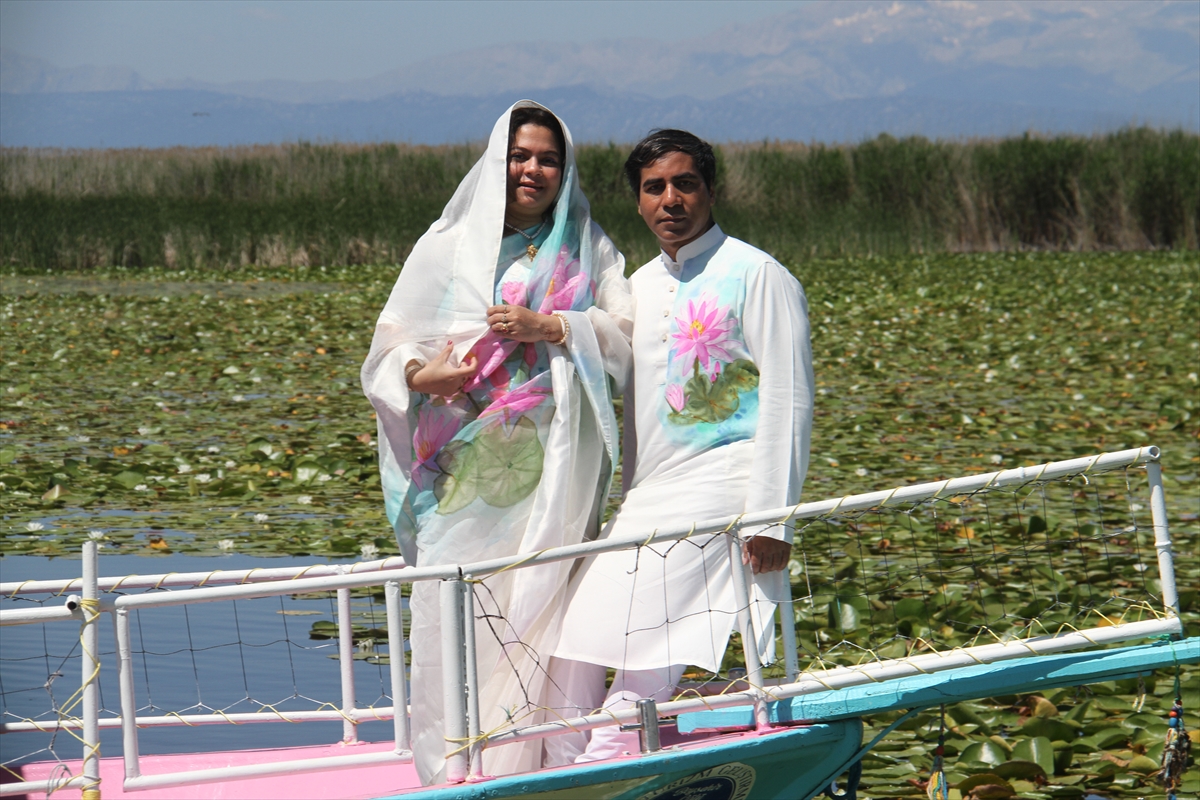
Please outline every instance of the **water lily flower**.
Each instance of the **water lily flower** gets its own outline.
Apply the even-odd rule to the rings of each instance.
[[[676,412],[682,411],[686,406],[689,398],[680,384],[672,384],[666,388],[666,399],[669,406]]]
[[[209,473],[200,473],[195,476],[195,481],[202,484],[210,482],[212,478]]]
[[[268,514],[262,513],[256,513],[253,517],[254,522],[262,524],[267,522],[269,518]]]
[[[999,454],[993,454],[990,458],[991,463],[995,464],[999,464],[1003,463],[1003,456]]]
[[[215,454],[220,452],[220,448],[217,446],[209,446],[206,451],[209,453]]]
[[[100,541],[105,540],[106,536],[105,532],[98,530],[89,530],[88,535],[89,539],[93,541]]]
[[[312,504],[313,500],[312,496],[308,495],[302,495],[297,497],[296,501],[298,504],[307,505]]]
[[[323,483],[332,480],[332,476],[328,474],[322,473],[317,476],[317,481]]]
[[[187,464],[180,464],[176,467],[179,474],[186,474],[192,472],[192,467]]]
[[[235,545],[234,541],[229,539],[223,539],[216,542],[219,549],[224,551],[228,551],[233,549]]]
[[[145,484],[137,484],[134,488],[135,491],[146,491],[150,488]]]
[[[240,394],[236,394],[231,397],[232,402],[241,402],[245,401],[245,397]]]
[[[151,427],[142,426],[137,428],[137,434],[144,436],[149,435],[152,431]]]
[[[719,360],[726,362],[732,361],[733,357],[726,348],[733,343],[730,333],[737,322],[729,314],[729,306],[718,306],[716,298],[706,293],[701,295],[698,303],[694,300],[688,300],[685,316],[675,318],[678,332],[674,333],[676,357],[682,359],[681,365],[685,373],[698,361],[706,370],[711,362]]]
[[[38,522],[30,522],[25,525],[25,529],[30,532],[36,532],[41,531],[46,529],[42,523]]]
[[[858,467],[860,468],[855,469],[855,475],[859,477],[864,477],[868,475],[868,470],[862,467]]]
[[[366,543],[361,546],[360,550],[361,554],[364,559],[370,559],[375,558],[378,554],[378,547],[372,543]]]
[[[235,461],[228,460],[224,463],[224,467],[230,469],[234,468],[237,466]]]

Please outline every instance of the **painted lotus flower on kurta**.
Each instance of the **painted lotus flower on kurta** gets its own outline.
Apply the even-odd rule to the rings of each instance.
[[[672,335],[675,341],[673,349],[676,358],[682,359],[681,366],[684,372],[689,371],[695,361],[702,362],[703,368],[707,370],[712,362],[720,360],[731,362],[732,358],[725,345],[731,345],[730,333],[736,325],[736,320],[730,316],[730,306],[720,306],[717,299],[706,292],[700,297],[699,304],[694,300],[688,300],[685,314],[676,318],[677,331]]]
[[[690,429],[688,445],[734,441],[753,436],[757,420],[758,368],[750,358],[742,337],[738,317],[743,284],[738,281],[707,281],[700,277],[690,284],[684,283],[677,301],[668,359],[668,379],[664,391],[666,410],[664,421],[670,427]]]

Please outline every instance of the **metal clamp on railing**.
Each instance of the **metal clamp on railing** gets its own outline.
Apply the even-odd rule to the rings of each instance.
[[[639,716],[639,723],[619,726],[621,731],[637,730],[639,734],[640,753],[647,754],[661,750],[659,723],[656,702],[652,699],[647,698],[638,700],[636,704]]]

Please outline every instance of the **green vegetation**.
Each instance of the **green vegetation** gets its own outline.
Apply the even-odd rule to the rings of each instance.
[[[397,267],[240,267],[227,271],[102,268],[73,275],[15,274],[0,277],[0,358],[5,364],[0,422],[0,553],[68,556],[95,530],[109,552],[356,556],[366,547],[388,555],[397,551],[383,514],[374,449],[375,422],[356,381],[376,316],[393,284]],[[1162,447],[1166,495],[1187,633],[1197,635],[1200,515],[1197,480],[1200,469],[1200,340],[1200,259],[1193,250],[1151,253],[1048,253],[958,254],[789,259],[808,293],[819,396],[806,498],[814,499],[1148,444]],[[1146,773],[1162,735],[1173,675],[1148,676],[1145,708],[1134,714],[1135,681],[1056,691],[1043,697],[995,698],[949,708],[946,770],[954,782],[990,768],[1023,797],[1140,796],[1157,793]],[[938,727],[935,711],[905,722],[866,763],[866,794],[875,798],[924,795],[907,781],[927,778]],[[801,639],[815,648],[818,629],[880,622],[869,609],[831,608],[801,622]],[[1017,573],[999,592],[1023,603],[1063,589],[1063,576]],[[948,624],[932,635],[953,644],[971,633]],[[909,609],[899,625],[949,621]],[[1194,701],[1187,706],[1189,729],[1200,729]],[[896,715],[880,715],[868,723],[879,731]],[[1184,670],[1184,686],[1196,686],[1200,671]],[[1183,795],[1197,792],[1195,766]],[[1091,575],[1078,558],[1067,567]]]
[[[720,148],[718,216],[727,231],[760,245],[788,263],[819,256],[1034,249],[1093,250],[1196,249],[1200,244],[1200,137],[1189,133],[1135,129],[1094,137],[1021,138],[956,142],[882,136],[856,145],[834,146],[770,143]],[[238,148],[104,151],[0,150],[0,262],[21,269],[85,270],[105,266],[165,265],[172,268],[399,263],[439,212],[480,152],[478,147],[299,145]],[[621,170],[628,146],[583,145],[578,150],[581,179],[596,218],[635,266],[657,253],[652,238],[636,215]]]

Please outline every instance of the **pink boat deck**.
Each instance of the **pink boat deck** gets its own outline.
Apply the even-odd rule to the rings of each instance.
[[[101,796],[106,800],[323,800],[334,798],[362,799],[386,796],[421,786],[412,764],[365,765],[346,769],[293,775],[280,775],[186,786],[123,792],[124,765],[121,758],[101,758]],[[177,772],[388,751],[394,746],[390,743],[365,743],[349,746],[339,744],[281,749],[250,750],[210,753],[140,756],[142,775],[156,775]],[[45,780],[58,765],[53,762],[40,762],[20,767],[24,781]],[[55,800],[80,800],[81,789],[67,788],[52,793]],[[81,775],[81,761],[65,762],[73,775]],[[45,796],[40,792],[14,796],[31,800]]]

